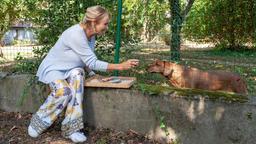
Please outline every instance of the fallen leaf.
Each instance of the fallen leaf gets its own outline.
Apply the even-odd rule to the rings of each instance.
[[[15,129],[18,129],[16,128],[18,127],[14,126],[9,130],[8,134]]]

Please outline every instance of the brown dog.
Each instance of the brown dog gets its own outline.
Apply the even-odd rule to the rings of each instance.
[[[216,91],[224,91],[233,92],[241,94],[247,94],[247,87],[245,81],[238,75],[230,72],[218,71],[202,71],[196,68],[190,68],[170,62],[157,60],[154,63],[149,66],[148,71],[151,72],[157,72],[162,74],[168,78],[170,83],[175,87],[182,88],[187,88],[202,89]]]

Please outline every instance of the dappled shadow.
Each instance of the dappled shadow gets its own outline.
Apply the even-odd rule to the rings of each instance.
[[[160,120],[158,120],[153,131],[151,131],[151,135],[153,138],[160,139],[166,143],[172,141],[174,138],[175,140],[185,144],[192,144],[205,143],[209,144],[224,143],[249,143],[256,139],[251,135],[251,131],[255,131],[255,127],[251,128],[252,121],[249,120],[247,116],[246,116],[249,111],[255,114],[255,110],[252,111],[248,108],[240,109],[244,106],[237,104],[229,104],[221,102],[212,102],[202,97],[198,99],[170,98],[165,98],[169,96],[164,96],[164,98],[152,98],[155,104],[159,105],[159,108],[162,113],[161,117],[164,117],[164,123],[166,127],[160,129],[161,125]],[[244,133],[239,133],[242,131]],[[165,135],[168,133],[170,135]]]

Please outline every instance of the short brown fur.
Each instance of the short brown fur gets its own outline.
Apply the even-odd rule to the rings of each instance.
[[[178,88],[187,88],[202,89],[216,91],[224,91],[237,93],[242,94],[247,94],[247,87],[245,81],[237,74],[229,72],[221,71],[203,71],[196,68],[191,68],[180,65],[175,63],[164,61],[156,60],[154,63],[149,66],[148,71],[151,72],[157,72],[162,74],[168,78],[171,85]]]

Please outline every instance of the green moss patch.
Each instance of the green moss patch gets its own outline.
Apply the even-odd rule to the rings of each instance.
[[[185,97],[189,97],[194,98],[198,96],[206,97],[207,98],[211,100],[221,100],[231,102],[235,102],[244,103],[248,101],[248,99],[245,95],[241,95],[233,93],[223,92],[210,91],[197,89],[182,89],[171,87],[155,85],[142,84],[138,84],[139,88],[144,94],[155,95],[155,96],[160,95],[167,95],[175,93],[175,95]]]

